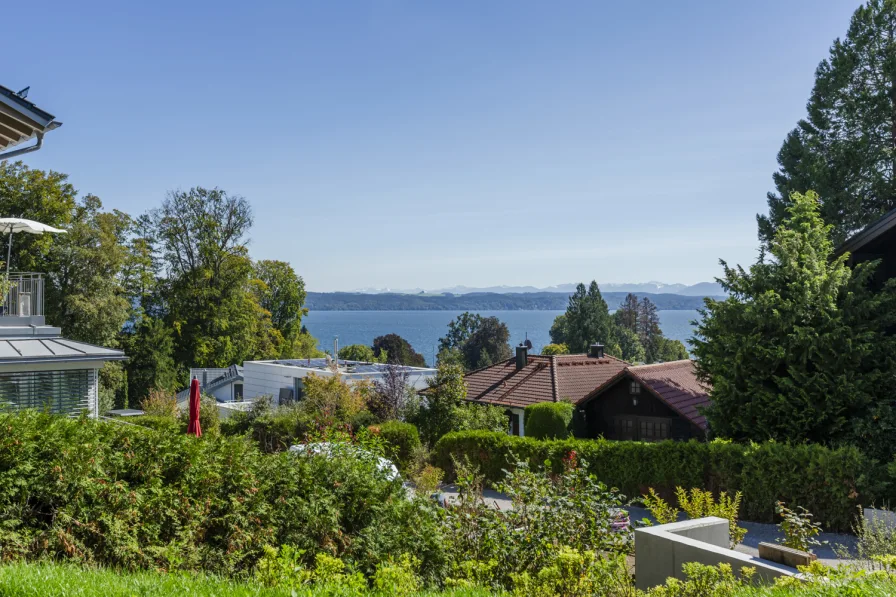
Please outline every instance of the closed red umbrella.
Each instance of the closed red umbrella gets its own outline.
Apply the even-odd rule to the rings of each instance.
[[[200,412],[200,385],[198,379],[194,377],[191,383],[190,389],[189,410],[189,422],[187,430],[187,434],[194,435],[199,438],[202,434],[199,418]]]

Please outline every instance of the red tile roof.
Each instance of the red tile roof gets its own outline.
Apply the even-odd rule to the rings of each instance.
[[[693,360],[688,359],[650,365],[632,366],[627,368],[626,372],[646,387],[656,396],[681,415],[702,429],[707,429],[706,418],[698,412],[697,408],[707,406],[711,403],[707,388],[702,385],[697,378]]]
[[[599,387],[625,369],[628,363],[610,356],[592,357],[585,354],[545,356],[529,354],[526,366],[517,371],[515,358],[468,373],[465,377],[467,388],[467,399],[471,401],[502,406],[520,408],[540,402],[570,400],[577,404]]]

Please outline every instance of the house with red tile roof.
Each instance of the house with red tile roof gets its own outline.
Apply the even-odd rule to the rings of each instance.
[[[598,387],[576,405],[583,416],[585,436],[619,440],[658,441],[668,439],[684,440],[694,438],[701,439],[706,437],[707,423],[700,409],[710,404],[708,389],[697,378],[693,360],[682,360],[648,365],[628,366]]]
[[[577,406],[582,423],[579,427],[588,438],[601,436],[611,439],[659,440],[672,438],[681,439],[705,436],[706,422],[697,409],[708,404],[708,395],[696,378],[691,360],[651,365],[635,366],[604,353],[602,344],[594,344],[588,354],[558,355],[529,355],[525,346],[516,347],[516,357],[466,374],[467,400],[473,403],[505,407],[509,418],[509,429],[512,435],[525,435],[524,408],[535,403],[567,401]]]
[[[595,345],[589,354],[557,355],[529,355],[526,346],[517,347],[516,357],[469,373],[465,377],[467,388],[467,400],[471,402],[505,407],[508,412],[511,434],[524,435],[523,415],[525,407],[536,403],[566,401],[576,404],[591,394],[595,389],[614,377],[629,364],[624,361],[604,354],[602,345]]]

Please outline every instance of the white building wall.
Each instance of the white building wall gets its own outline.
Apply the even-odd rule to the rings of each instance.
[[[275,405],[278,401],[281,388],[293,389],[295,379],[311,374],[323,377],[335,375],[332,371],[299,367],[259,361],[246,361],[243,365],[244,400],[254,400],[263,396],[271,396]],[[435,370],[426,369],[422,370],[412,370],[409,377],[409,382],[415,389],[423,389],[427,387],[427,380],[435,375]],[[385,374],[356,373],[352,374],[347,373],[340,376],[348,383],[364,380],[374,381],[380,378]]]
[[[235,379],[228,383],[218,387],[208,393],[219,401],[226,402],[230,402],[234,400],[234,387],[239,381]]]
[[[98,376],[98,369],[90,369],[88,372],[88,409],[91,414],[91,417],[98,418],[99,414]]]

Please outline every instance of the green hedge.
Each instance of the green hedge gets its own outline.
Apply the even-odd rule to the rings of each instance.
[[[417,428],[413,424],[397,421],[388,421],[382,424],[372,425],[367,429],[380,436],[393,450],[393,456],[400,469],[405,470],[410,462],[414,452],[420,447],[421,443]]]
[[[564,439],[568,438],[575,408],[570,402],[544,402],[527,406],[524,411],[524,426],[526,435],[538,439]]]
[[[229,575],[250,574],[267,545],[291,545],[304,551],[307,565],[319,550],[337,556],[367,575],[390,557],[409,552],[423,561],[422,576],[430,578],[440,575],[446,558],[436,512],[409,501],[400,482],[383,480],[374,462],[353,458],[303,458],[287,452],[264,454],[251,440],[214,433],[195,438],[164,424],[161,432],[141,426],[25,411],[0,415],[0,561],[41,558],[65,560],[123,570],[147,569],[196,570]]]
[[[460,432],[446,435],[435,446],[435,464],[452,474],[452,458],[468,458],[492,483],[503,478],[503,470],[509,469],[516,460],[524,460],[535,466],[549,461],[555,471],[561,470],[563,458],[574,452],[580,462],[585,462],[598,479],[632,498],[645,494],[651,486],[667,498],[672,498],[675,486],[743,493],[742,516],[744,520],[768,523],[775,522],[774,505],[779,499],[791,506],[806,507],[827,531],[849,531],[859,505],[873,503],[881,485],[872,485],[872,478],[884,472],[854,448],[829,449],[819,445],[790,445],[771,442],[745,445],[719,441],[705,443],[694,441],[649,443],[600,440],[543,440],[485,432]]]

